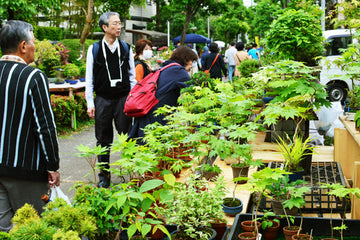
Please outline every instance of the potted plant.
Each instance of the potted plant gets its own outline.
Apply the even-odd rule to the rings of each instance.
[[[357,131],[359,131],[360,125],[360,110],[356,112],[354,117],[355,127]]]
[[[77,81],[75,83],[75,78],[80,74],[80,68],[75,64],[71,63],[64,65],[63,71],[64,75],[68,78],[71,79],[72,82],[68,81],[68,82],[73,84],[76,83]]]
[[[277,146],[284,158],[284,169],[288,172],[294,173],[289,176],[291,182],[292,181],[296,180],[302,177],[304,169],[301,164],[305,156],[313,153],[314,146],[310,145],[309,143],[312,139],[309,137],[304,140],[299,136],[294,136],[293,140],[289,139],[291,138],[284,139],[280,137],[278,138],[279,140]],[[311,164],[307,163],[307,167],[310,168]]]
[[[267,240],[275,240],[280,226],[280,222],[279,219],[275,218],[275,213],[270,211],[266,211],[265,209],[263,216],[257,218],[256,220],[260,222],[261,222],[261,228],[263,231],[263,237]]]
[[[198,179],[199,176],[195,175],[191,175],[187,178],[186,183],[178,183],[173,190],[174,199],[170,199],[162,206],[157,208],[158,213],[164,216],[168,224],[177,224],[177,231],[173,234],[171,239],[178,239],[179,236],[186,236],[190,239],[213,239],[215,231],[207,229],[214,220],[208,214],[208,212],[217,211],[221,211],[221,207],[220,203],[225,190],[223,181],[220,177],[215,183],[215,187],[211,188],[206,180]]]

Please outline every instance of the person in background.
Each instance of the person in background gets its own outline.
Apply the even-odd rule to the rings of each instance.
[[[205,58],[210,52],[209,53],[209,49],[206,45],[205,47],[204,45],[203,52],[201,55],[201,61],[202,69],[203,71],[203,67],[205,64]]]
[[[127,43],[118,40],[121,30],[121,24],[119,14],[115,12],[106,12],[99,17],[99,26],[104,32],[104,38],[97,43],[95,43],[88,48],[86,66],[86,90],[87,112],[90,117],[95,119],[95,135],[97,140],[97,144],[108,149],[108,154],[98,156],[98,161],[101,165],[98,187],[109,187],[110,183],[110,174],[109,170],[110,156],[110,147],[113,141],[113,122],[118,133],[128,133],[132,125],[132,118],[125,115],[124,110],[125,101],[132,87],[136,85],[135,75],[134,58],[133,53],[130,47]],[[97,55],[93,57],[93,48],[97,46],[95,44],[99,46]],[[97,95],[94,101],[94,91]]]
[[[152,71],[152,67],[149,61],[149,59],[153,56],[152,45],[151,41],[150,41],[146,39],[140,39],[136,42],[135,47],[135,54],[134,58],[135,62],[135,70],[136,76],[135,78],[137,82],[141,81],[144,78]]]
[[[146,116],[139,118],[134,118],[134,124],[129,134],[129,138],[134,138],[139,139],[138,143],[142,144],[141,138],[145,137],[144,136],[143,128],[147,125],[152,123],[157,122],[164,125],[166,122],[163,115],[155,116],[154,112],[159,108],[165,105],[172,106],[176,106],[178,98],[179,98],[181,89],[188,86],[184,83],[190,80],[189,72],[192,70],[193,62],[197,60],[197,54],[190,48],[186,46],[179,46],[172,54],[169,60],[164,62],[163,66],[173,63],[177,63],[181,65],[179,65],[170,67],[161,72],[160,76],[157,83],[157,90],[155,96],[159,101],[154,107]]]
[[[27,65],[34,61],[35,43],[32,24],[17,20],[10,20],[3,25],[0,31],[0,46],[3,55],[0,60],[0,113],[0,192],[0,231],[8,232],[12,227],[11,220],[15,212],[26,203],[31,204],[41,215],[45,203],[40,198],[47,193],[50,187],[60,186],[58,142],[55,121],[51,106],[48,80],[43,72]]]
[[[208,54],[205,58],[204,63],[203,70],[209,70],[210,68],[210,77],[213,78],[222,78],[222,72],[224,75],[226,79],[227,75],[227,71],[223,58],[219,53],[219,49],[217,43],[210,43],[209,50],[210,50],[210,54]]]
[[[257,49],[257,45],[256,43],[252,43],[252,47],[248,52],[248,53],[252,58],[253,59],[259,59],[260,61],[260,54],[258,50]]]
[[[247,59],[251,59],[251,58],[248,53],[244,51],[244,46],[245,46],[243,42],[238,42],[236,45],[237,52],[234,55],[234,57],[236,64],[234,75],[235,76],[240,77],[241,75],[241,74],[238,68],[239,67],[241,62]]]
[[[228,69],[228,77],[229,81],[232,81],[232,76],[233,76],[236,65],[236,64],[235,60],[234,55],[237,51],[237,49],[235,47],[235,42],[231,42],[230,44],[230,48],[225,51],[225,57]]]

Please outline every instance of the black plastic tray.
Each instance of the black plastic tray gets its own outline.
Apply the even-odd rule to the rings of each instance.
[[[330,219],[326,218],[303,217],[303,233],[310,233],[312,229],[312,235],[316,237],[317,236],[331,236]],[[229,234],[227,240],[238,240],[238,236],[242,231],[241,226],[241,222],[245,220],[251,220],[251,214],[245,213],[246,214],[237,214],[234,220],[234,222]],[[356,237],[356,236],[360,238],[360,220],[346,219],[344,223],[348,229],[344,231],[344,237]],[[282,229],[284,227],[288,225],[286,219],[280,219],[280,229],[277,236],[280,240],[283,236]],[[333,226],[341,226],[341,219],[333,219]],[[300,216],[295,216],[295,225],[299,225],[301,218]],[[334,231],[334,237],[340,237],[338,231]]]

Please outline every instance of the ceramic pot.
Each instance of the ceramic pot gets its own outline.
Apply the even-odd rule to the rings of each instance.
[[[312,240],[313,238],[313,237],[307,234],[302,234],[296,235],[296,234],[292,236],[292,240]]]
[[[275,240],[277,236],[278,231],[280,227],[280,223],[273,221],[271,222],[273,222],[273,226],[265,229],[263,231],[263,236],[265,240]]]
[[[288,175],[289,177],[289,182],[293,182],[299,179],[302,179],[303,177],[303,172],[305,171],[300,171],[298,172],[294,172]]]
[[[254,233],[252,232],[242,232],[244,233],[240,233],[238,236],[239,239],[242,240],[256,240],[256,237]]]
[[[284,209],[283,206],[282,201],[280,201],[272,199],[271,202],[273,212],[277,215],[285,215]],[[296,216],[298,212],[299,209],[295,207],[294,206],[291,210],[288,208],[285,209],[287,215]]]
[[[303,175],[310,175],[311,171],[312,159],[313,152],[312,149],[305,149],[305,151],[306,155],[304,155],[302,160],[300,161],[299,166],[301,166],[304,170]]]
[[[233,165],[235,164],[231,164],[231,166],[233,174],[233,178],[242,177],[248,177],[248,175],[249,167],[237,167]],[[243,184],[247,182],[246,180],[240,180],[242,181],[237,181],[238,184]]]
[[[298,230],[299,227],[297,226],[287,226],[283,228],[283,230],[285,237],[286,240],[292,240],[292,236],[296,234],[297,234]]]
[[[253,221],[251,220],[241,221],[241,226],[244,232],[253,232],[255,229],[255,225]],[[261,222],[258,221],[256,222],[258,226],[257,227],[259,230],[261,226]]]
[[[223,211],[224,211],[226,215],[231,216],[235,216],[236,214],[241,212],[243,208],[243,204],[241,200],[237,198],[235,198],[235,200],[237,204],[234,204],[230,206],[228,203],[230,202],[233,203],[232,200],[233,198],[229,197],[231,198],[224,198],[223,201],[224,201],[222,205]]]

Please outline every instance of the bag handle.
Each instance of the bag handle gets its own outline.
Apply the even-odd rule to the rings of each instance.
[[[172,66],[180,66],[180,64],[176,63],[171,63],[161,68],[160,71],[162,71]]]
[[[208,70],[210,71],[217,59],[219,55],[219,53],[218,53],[215,58],[212,64]]]

